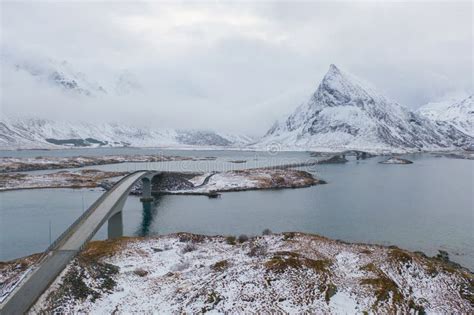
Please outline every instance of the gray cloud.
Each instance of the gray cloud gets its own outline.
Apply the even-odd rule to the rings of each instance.
[[[180,128],[209,128],[227,131],[261,134],[278,118],[291,111],[313,92],[331,62],[369,81],[390,97],[412,108],[440,98],[447,94],[473,92],[473,65],[472,2],[466,2],[261,2],[257,3],[235,2],[166,3],[156,2],[63,2],[2,2],[1,46],[3,59],[21,58],[41,61],[42,57],[66,61],[93,81],[109,85],[125,70],[132,72],[143,88],[139,92],[126,96],[72,97],[14,71],[2,63],[2,111],[8,114],[28,113],[44,117],[128,121],[132,123]]]

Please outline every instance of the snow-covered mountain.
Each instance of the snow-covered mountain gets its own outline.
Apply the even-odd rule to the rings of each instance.
[[[61,89],[67,92],[76,93],[81,95],[92,96],[104,94],[107,94],[107,90],[99,84],[88,79],[84,73],[76,71],[71,64],[66,61],[59,62],[49,59],[48,59],[43,62],[34,62],[27,60],[16,61],[14,65],[16,71],[29,75],[35,78],[39,81]]]
[[[7,149],[30,148],[57,148],[67,146],[85,147],[110,146],[164,147],[175,148],[191,146],[210,147],[216,146],[223,147],[239,147],[244,146],[254,140],[250,137],[238,135],[230,135],[209,131],[141,128],[119,123],[107,123],[69,122],[32,118],[17,118],[13,119],[4,117],[0,121],[0,148]]]
[[[374,151],[430,150],[457,147],[468,145],[472,142],[472,137],[445,123],[436,123],[416,113],[385,97],[368,84],[348,73],[342,71],[332,64],[317,89],[307,102],[298,107],[285,121],[276,123],[266,134],[256,146],[261,147],[277,145],[284,149],[307,150],[335,150],[354,149]]]
[[[474,95],[470,95],[470,96],[459,101],[435,102],[426,104],[417,110],[419,114],[434,121],[442,123],[448,123],[462,132],[474,137]]]
[[[31,118],[9,119],[5,117],[0,117],[0,148],[33,148],[66,146],[122,146],[126,145],[147,147],[158,146],[172,147],[195,146],[249,147],[256,149],[306,150],[337,151],[351,149],[374,151],[405,151],[450,149],[458,147],[473,147],[474,125],[473,96],[453,104],[430,104],[414,112],[385,97],[369,84],[331,65],[317,89],[307,102],[298,107],[295,112],[282,122],[276,123],[257,144],[254,139],[246,136],[199,130],[182,130],[150,128],[140,128],[132,125],[117,123],[109,123],[97,124],[85,122],[68,122]],[[33,78],[42,84],[47,84],[70,95],[81,95],[90,100],[99,96],[123,96],[143,90],[139,80],[132,72],[125,70],[113,75],[99,84],[83,73],[77,72],[69,62],[58,62],[48,58],[32,59],[15,57],[11,55],[2,55],[2,64],[10,67],[16,73]]]
[[[110,95],[121,96],[129,94],[140,90],[141,86],[137,77],[130,70],[119,70],[115,73],[110,74],[107,79],[101,78],[98,83],[93,76],[84,72],[77,70],[77,66],[65,60],[60,61],[46,56],[32,56],[16,55],[9,53],[1,53],[1,68],[11,70],[24,77],[35,81],[40,84],[46,85],[73,96],[76,95],[92,97],[98,97]]]
[[[234,135],[205,130],[181,130],[152,128],[142,128],[128,124],[116,123],[103,123],[99,124],[86,122],[57,121],[35,118],[8,118],[0,112],[0,148],[14,149],[19,148],[50,148],[68,146],[84,147],[101,146],[179,147],[192,146],[198,146],[241,147],[255,140],[244,135]],[[143,88],[138,77],[132,72],[128,70],[119,70],[101,75],[98,84],[92,76],[76,70],[78,68],[66,61],[60,61],[44,56],[31,56],[27,54],[17,54],[1,51],[1,64],[2,70],[7,69],[15,79],[13,86],[22,86],[23,82],[33,83],[35,88],[52,90],[53,95],[64,94],[62,100],[67,101],[79,98],[85,102],[97,98],[106,99],[106,97],[115,96],[112,100],[117,101],[126,96],[133,97],[143,92]],[[37,113],[41,114],[41,107]]]

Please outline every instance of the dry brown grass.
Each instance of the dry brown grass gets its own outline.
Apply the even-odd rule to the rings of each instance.
[[[7,274],[15,275],[19,273],[23,272],[37,261],[42,255],[42,253],[37,253],[39,254],[34,254],[29,256],[9,261],[0,261],[0,272],[2,276],[9,275]]]
[[[229,264],[228,260],[223,260],[218,262],[217,262],[211,266],[211,269],[215,271],[221,272],[225,270],[229,267],[230,264]]]
[[[96,261],[100,259],[105,257],[109,257],[121,251],[125,246],[131,242],[135,241],[139,238],[127,237],[123,237],[111,240],[97,241],[92,241],[88,243],[85,249],[81,252],[80,256],[87,260],[91,260]]]
[[[389,255],[390,260],[394,261],[395,262],[399,262],[406,265],[412,263],[413,259],[411,255],[407,252],[398,248],[394,248],[390,250],[388,255]]]
[[[379,268],[373,263],[370,263],[360,268],[362,270],[370,272],[374,274],[376,278],[365,278],[360,281],[361,284],[371,286],[374,290],[376,297],[376,302],[373,307],[376,308],[379,303],[390,300],[390,295],[392,295],[392,304],[398,305],[404,301],[404,296],[400,291],[397,284],[390,278]]]
[[[311,269],[319,273],[323,273],[325,274],[329,272],[329,267],[331,266],[332,262],[326,259],[316,260],[311,259],[294,252],[284,251],[274,253],[273,257],[265,263],[266,270],[278,273],[282,273],[289,269],[299,269],[306,268]]]
[[[209,239],[209,237],[204,235],[195,234],[189,233],[182,232],[174,234],[178,236],[180,242],[203,243],[201,242],[203,242],[208,239]]]

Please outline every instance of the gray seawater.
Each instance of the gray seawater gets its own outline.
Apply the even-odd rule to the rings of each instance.
[[[383,157],[360,161],[352,160],[344,165],[318,165],[307,170],[326,180],[329,184],[298,189],[223,193],[220,199],[212,199],[202,196],[161,196],[150,209],[143,209],[138,197],[129,196],[124,210],[124,234],[129,236],[165,234],[182,231],[206,234],[256,235],[268,228],[275,232],[290,231],[308,232],[346,241],[393,245],[412,250],[419,250],[434,256],[440,248],[447,251],[452,259],[474,271],[474,161],[440,158],[425,154],[406,156],[416,163],[409,165],[384,165],[378,163]],[[49,229],[53,241],[85,209],[103,192],[96,190],[44,189],[4,192],[0,194],[0,260],[8,260],[44,250],[49,244]],[[243,168],[262,163],[275,164],[309,160],[309,154],[302,152],[280,153],[276,156],[270,156],[266,153],[231,151],[179,151],[170,154],[201,156],[218,156],[216,161],[178,163],[172,162],[161,163],[160,169],[185,170]],[[138,167],[134,162],[100,167],[106,169],[127,169]],[[105,225],[96,235],[96,239],[106,239]],[[246,159],[248,164],[232,164],[228,160]],[[69,150],[47,151],[56,154],[69,154]],[[20,151],[24,154],[40,154],[30,151]]]

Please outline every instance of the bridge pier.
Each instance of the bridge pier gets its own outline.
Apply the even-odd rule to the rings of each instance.
[[[108,239],[112,239],[122,237],[123,235],[123,218],[122,211],[119,211],[111,217],[109,218],[108,223]]]

